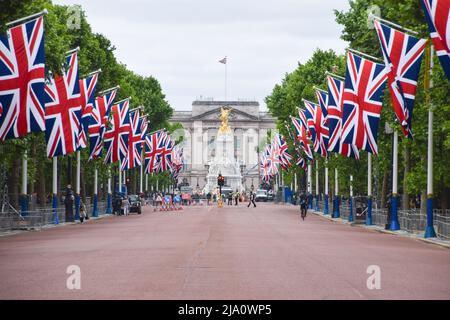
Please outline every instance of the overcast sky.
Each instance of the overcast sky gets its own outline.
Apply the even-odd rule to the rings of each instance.
[[[257,100],[265,111],[264,98],[271,93],[273,86],[280,82],[285,73],[294,70],[299,62],[306,62],[316,48],[327,49],[331,48],[341,54],[347,44],[339,39],[342,28],[335,21],[333,9],[344,10],[348,9],[348,0],[146,0],[54,0],[58,4],[81,4],[94,32],[103,33],[116,47],[116,57],[133,71],[144,76],[152,75],[159,80],[170,104],[175,110],[190,110],[192,101],[202,96],[222,100],[225,95],[225,67],[217,61],[228,56],[228,100],[243,99]]]

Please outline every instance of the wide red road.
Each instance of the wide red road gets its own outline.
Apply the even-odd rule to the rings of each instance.
[[[81,225],[72,225],[0,238],[0,299],[6,299],[210,299],[409,299],[450,299],[450,250],[415,240],[335,223],[310,214],[303,223],[299,218],[297,208],[262,203],[256,208],[237,207],[213,208],[188,208],[180,212],[154,213],[147,208],[141,216],[111,217]],[[66,286],[68,265],[78,265],[81,269],[81,290],[69,290]],[[381,270],[381,290],[368,290],[366,283],[369,276],[366,272],[369,265],[378,265]]]

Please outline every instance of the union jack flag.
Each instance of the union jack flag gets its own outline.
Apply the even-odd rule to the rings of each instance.
[[[165,147],[165,142],[167,137],[167,133],[163,131],[158,131],[151,134],[146,134],[145,139],[145,173],[148,174],[155,172],[157,164],[157,158],[163,151]]]
[[[148,127],[148,123],[147,116],[144,116],[139,119],[141,119],[140,124],[141,139],[143,143],[142,142],[142,146],[144,146],[145,140],[145,136],[147,133]]]
[[[114,163],[118,161],[123,162],[127,156],[128,150],[128,143],[130,127],[129,110],[129,98],[123,101],[113,105],[111,109],[111,114],[112,118],[110,122],[111,127],[104,133],[104,143],[107,150],[104,163]]]
[[[164,147],[162,151],[157,155],[155,172],[157,173],[162,172],[169,170],[170,171],[172,167],[172,151],[174,146],[174,142],[169,135],[166,135],[166,138],[164,142]]]
[[[66,66],[66,70],[64,70],[62,75],[50,80],[50,83],[46,85],[45,90],[46,96],[45,119],[46,129],[45,133],[47,145],[47,155],[49,158],[72,153],[78,150],[78,143],[79,131],[81,127],[80,121],[81,117],[82,101],[78,77],[78,59],[77,52],[73,52],[67,57]]]
[[[341,137],[344,143],[355,145],[359,149],[365,150],[374,154],[378,153],[377,141],[378,127],[382,104],[383,91],[387,74],[385,66],[365,59],[348,51],[347,57],[347,66],[343,98],[343,125]]]
[[[328,151],[338,153],[348,157],[359,159],[359,152],[356,146],[350,145],[342,142],[341,138],[342,126],[342,100],[344,88],[344,83],[345,82],[331,76],[327,76],[328,90],[328,115],[327,117],[329,125],[329,136]]]
[[[388,82],[394,110],[403,132],[406,137],[412,138],[411,125],[413,108],[420,68],[424,50],[427,42],[426,40],[413,37],[383,24],[375,19],[374,22],[375,28],[378,34],[388,74]]]
[[[92,160],[101,157],[103,148],[103,142],[104,134],[106,130],[106,126],[117,91],[117,89],[113,89],[101,96],[96,98],[95,101],[94,107],[89,115],[90,117],[88,130],[89,134],[90,146],[90,155],[89,159]]]
[[[306,118],[302,110],[299,111],[300,118],[292,117],[291,116],[291,120],[293,124],[296,131],[296,135],[297,139],[300,143],[300,144],[308,159],[311,160],[313,159],[312,151],[310,145],[310,139],[309,141],[306,125]]]
[[[425,15],[425,16],[433,43],[440,61],[448,80],[450,80],[450,24],[449,20],[450,12],[450,0],[422,0],[421,2]]]
[[[326,124],[326,120],[323,115],[322,108],[323,107],[306,100],[304,100],[307,112],[312,115],[312,120],[310,120],[311,125],[310,130],[312,136],[314,149],[315,152],[320,154],[323,158],[327,156],[327,151],[329,130]],[[326,101],[322,101],[325,105],[326,103],[327,97],[325,97]],[[326,104],[323,108],[326,110]],[[318,99],[320,101],[323,99]]]
[[[276,134],[274,138],[273,147],[277,152],[278,153],[278,157],[280,161],[280,164],[284,170],[287,170],[291,165],[292,157],[289,153],[288,151],[288,147],[287,143],[285,139],[282,135],[278,134]]]
[[[303,157],[299,157],[297,161],[296,165],[303,169],[305,171],[307,171],[307,162]]]
[[[178,145],[176,145],[172,150],[172,165],[171,172],[173,179],[177,179],[179,174],[181,171],[183,167],[184,162],[183,157],[183,148],[182,148]]]
[[[142,140],[140,129],[141,129],[141,120],[139,116],[139,110],[134,110],[129,113],[129,120],[130,126],[129,124],[128,147],[128,151],[124,161],[121,164],[121,170],[128,170],[141,165]]]
[[[82,100],[81,126],[78,139],[78,149],[86,148],[87,144],[87,135],[90,122],[92,118],[92,115],[95,102],[95,92],[99,74],[98,71],[84,79],[80,80],[80,88]]]
[[[24,136],[31,132],[40,132],[45,130],[45,68],[44,39],[43,16],[28,22],[8,29],[6,36],[0,35],[0,143],[6,139],[17,138]]]

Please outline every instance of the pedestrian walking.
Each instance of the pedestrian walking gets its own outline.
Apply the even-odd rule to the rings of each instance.
[[[232,205],[233,195],[234,194],[230,191],[228,194],[227,198],[228,200],[227,205]]]
[[[240,194],[237,188],[236,191],[234,194],[235,206],[239,205],[238,204],[239,198],[240,198]]]
[[[210,205],[211,197],[212,197],[211,192],[208,192],[206,196],[207,200],[207,205],[209,206]]]
[[[308,198],[303,192],[300,196],[300,206],[301,216],[302,220],[304,220],[307,214]]]
[[[70,184],[68,184],[66,188],[66,195],[64,200],[65,208],[65,220],[66,222],[70,222],[74,221],[73,212],[74,196],[72,188]]]
[[[255,193],[252,191],[250,191],[249,200],[249,202],[247,207],[251,207],[250,206],[253,202],[254,207],[256,207],[255,198]]]
[[[86,206],[84,202],[80,200],[80,221],[82,224],[84,220],[88,220],[89,218],[87,214]]]

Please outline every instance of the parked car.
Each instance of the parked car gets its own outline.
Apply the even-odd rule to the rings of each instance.
[[[255,201],[257,202],[261,201],[266,202],[268,198],[268,194],[267,190],[262,189],[258,189],[255,196]]]
[[[141,205],[141,200],[139,196],[137,195],[129,195],[128,198],[129,198],[130,206],[130,213],[132,212],[136,212],[139,214],[143,213],[142,212]]]

